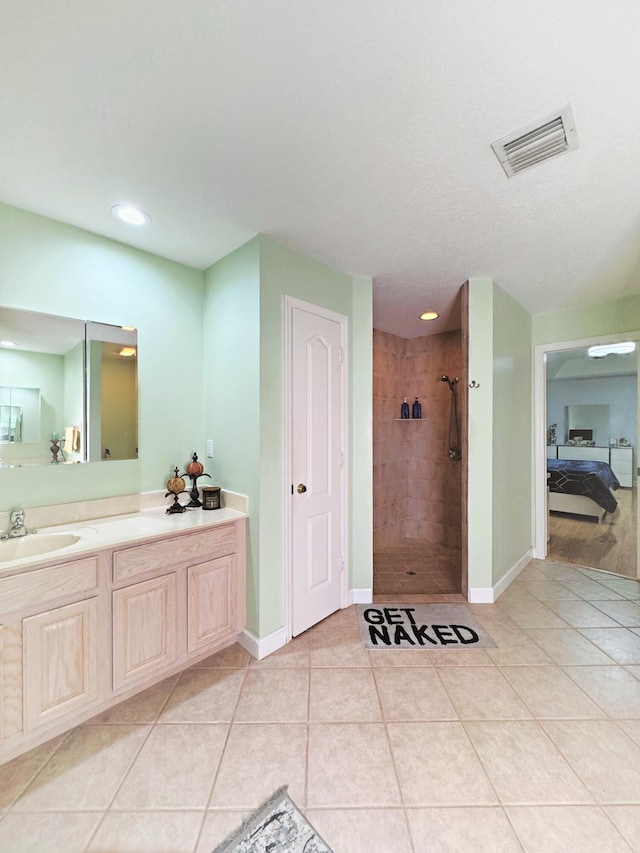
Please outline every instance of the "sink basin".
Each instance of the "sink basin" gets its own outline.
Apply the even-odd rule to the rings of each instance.
[[[50,534],[33,534],[19,538],[0,541],[0,563],[46,554],[53,552],[77,543],[81,537],[73,533],[54,533]]]

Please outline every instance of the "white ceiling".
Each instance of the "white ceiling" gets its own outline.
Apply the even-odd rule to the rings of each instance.
[[[565,350],[547,353],[546,374],[547,381],[560,380],[607,378],[615,376],[637,375],[639,350],[623,355],[611,354],[601,358],[592,358],[588,356],[588,347],[583,347],[570,350]]]
[[[0,1],[0,200],[203,269],[260,231],[348,274],[374,276],[375,326],[408,337],[442,330],[459,286],[470,276],[490,275],[532,314],[640,290],[640,109],[640,4],[635,0],[539,0],[533,5],[504,0],[395,0],[91,0]],[[508,180],[489,146],[493,141],[570,103],[573,108],[580,148]],[[109,208],[120,201],[136,202],[153,217],[153,226],[141,232],[117,223]],[[425,307],[439,309],[446,318],[428,326],[414,319]]]

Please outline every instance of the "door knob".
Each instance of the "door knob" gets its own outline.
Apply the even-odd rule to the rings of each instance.
[[[297,485],[297,490],[300,495],[301,494],[307,491],[307,486],[301,483]]]

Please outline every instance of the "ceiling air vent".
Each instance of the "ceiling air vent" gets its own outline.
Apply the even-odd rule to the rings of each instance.
[[[492,144],[492,148],[508,177],[568,151],[579,146],[571,107],[568,106],[541,121],[533,123]]]

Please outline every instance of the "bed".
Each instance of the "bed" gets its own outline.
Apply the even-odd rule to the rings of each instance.
[[[608,463],[585,460],[547,459],[549,498],[549,510],[553,512],[562,512],[597,518],[599,524],[606,514],[616,512],[617,502],[612,492],[620,488],[620,483]]]

